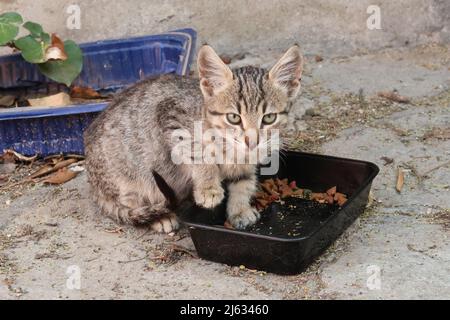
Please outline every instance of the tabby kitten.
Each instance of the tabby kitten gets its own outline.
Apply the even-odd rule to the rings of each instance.
[[[88,178],[92,188],[92,195],[103,213],[122,223],[149,224],[155,231],[168,233],[178,228],[178,222],[170,202],[156,182],[154,172],[158,174],[173,191],[179,201],[192,197],[196,204],[210,209],[220,204],[225,196],[221,181],[228,181],[227,220],[236,228],[242,229],[256,222],[260,215],[249,203],[256,190],[255,164],[224,163],[174,163],[173,152],[175,146],[174,133],[180,130],[194,134],[195,123],[200,121],[203,130],[213,129],[220,133],[232,129],[232,139],[227,140],[238,153],[247,154],[256,148],[266,147],[269,141],[262,133],[271,129],[283,130],[294,98],[299,91],[302,68],[302,57],[297,46],[291,47],[274,66],[270,71],[251,66],[232,70],[222,61],[210,46],[205,45],[199,50],[197,63],[200,80],[171,76],[162,76],[157,79],[145,80],[121,92],[97,118],[85,132],[86,163]],[[204,146],[214,146],[218,140],[201,138],[200,143]],[[218,152],[225,152],[229,147],[220,146]],[[252,132],[257,139],[249,139]]]

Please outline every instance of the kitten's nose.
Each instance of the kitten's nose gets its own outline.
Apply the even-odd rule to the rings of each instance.
[[[244,139],[245,141],[245,143],[250,150],[252,150],[258,145],[259,141],[259,137],[257,135],[255,138],[249,137],[251,136],[246,135]]]

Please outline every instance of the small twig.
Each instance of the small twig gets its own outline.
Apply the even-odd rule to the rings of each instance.
[[[46,177],[45,177],[38,179],[31,179],[28,177],[25,178],[17,182],[10,185],[5,185],[1,187],[0,186],[0,191],[3,191],[20,185],[30,183],[38,183],[43,181]]]
[[[119,234],[123,233],[123,228],[121,227],[117,227],[114,229],[105,229],[102,231],[104,231],[108,233],[119,233]]]
[[[402,166],[402,167],[410,170],[417,179],[420,185],[423,179],[423,175],[419,174],[418,171],[415,166],[412,165],[407,163],[403,163]]]
[[[147,252],[146,255],[144,257],[136,259],[124,261],[118,261],[118,263],[130,263],[145,260],[143,259],[149,258],[147,257],[149,256]]]
[[[172,250],[184,253],[189,255],[194,258],[197,258],[195,254],[190,250],[182,246],[174,244],[172,244]]]
[[[136,236],[135,240],[139,240],[140,239],[151,231],[151,230],[149,227],[147,230],[137,237]]]
[[[450,161],[448,161],[446,162],[441,164],[434,167],[430,169],[424,173],[423,172],[422,176],[426,176],[432,172],[438,169],[446,166],[450,164]]]

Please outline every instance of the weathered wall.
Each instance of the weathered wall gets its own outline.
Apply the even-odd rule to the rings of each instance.
[[[337,54],[346,54],[392,46],[414,45],[433,41],[442,42],[450,42],[450,0],[288,0],[280,1],[270,0],[256,1],[234,0],[223,1],[203,0],[168,1],[120,0],[0,0],[1,12],[14,10],[19,12],[27,19],[42,23],[47,30],[56,32],[64,37],[69,37],[77,41],[84,41],[149,34],[190,26],[196,29],[200,36],[199,42],[208,42],[220,51],[232,54],[244,51],[281,50],[298,41],[306,53]],[[78,4],[81,9],[81,30],[70,30],[66,28],[66,9],[69,4]],[[365,12],[369,4],[379,5],[381,9],[381,30],[367,30],[366,21],[369,15]]]

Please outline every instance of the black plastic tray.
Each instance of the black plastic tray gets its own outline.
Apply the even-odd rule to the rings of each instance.
[[[308,265],[342,234],[364,210],[367,203],[372,182],[380,170],[375,164],[363,161],[296,152],[288,152],[286,157],[280,161],[280,169],[277,176],[291,180],[296,180],[299,187],[310,189],[317,192],[322,192],[336,185],[339,191],[348,195],[348,201],[340,208],[336,206],[312,205],[308,200],[297,204],[297,208],[288,221],[293,224],[295,218],[302,227],[295,235],[288,235],[282,222],[275,217],[279,208],[279,204],[272,204],[262,215],[262,222],[258,225],[265,227],[257,233],[253,231],[244,231],[224,228],[226,208],[225,201],[213,211],[194,206],[180,214],[180,218],[189,228],[191,236],[199,256],[204,259],[231,265],[243,265],[248,268],[262,270],[280,274],[294,274],[302,272]],[[264,175],[261,180],[270,178]],[[274,233],[268,233],[269,229]]]

